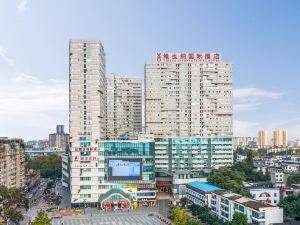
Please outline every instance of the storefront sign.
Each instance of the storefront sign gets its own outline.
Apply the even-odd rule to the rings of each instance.
[[[79,161],[77,160],[84,161],[98,161],[98,157],[92,156],[74,156],[74,161]]]
[[[76,152],[89,151],[98,151],[98,148],[96,147],[75,147],[71,149]]]

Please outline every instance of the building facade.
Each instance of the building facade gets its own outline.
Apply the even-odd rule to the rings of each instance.
[[[196,181],[195,182],[191,182],[186,185],[186,197],[188,201],[188,204],[194,204],[198,205],[202,207],[206,207],[210,208],[210,203],[211,203],[210,199],[211,197],[212,191],[219,190],[221,190],[222,189],[218,187],[210,184],[206,182],[202,182]]]
[[[265,130],[260,130],[258,133],[258,145],[260,148],[264,148],[269,146],[268,132]]]
[[[233,163],[232,138],[228,137],[216,138],[206,138],[154,138],[155,146],[155,172],[162,174],[167,174],[172,177],[172,188],[172,192],[175,197],[179,197],[185,194],[185,185],[190,182],[195,181],[203,180],[212,169],[213,168],[230,165]],[[164,181],[163,186],[167,185]]]
[[[157,53],[155,61],[147,61],[145,65],[145,124],[146,132],[157,137],[164,137],[169,136],[174,137],[189,137],[232,136],[232,62],[222,61],[219,53]]]
[[[285,130],[275,130],[273,133],[273,143],[274,141],[273,145],[276,146],[280,147],[284,147],[288,146],[287,137],[287,131]]]
[[[20,188],[24,187],[25,183],[25,145],[23,139],[16,139],[0,138],[0,186],[5,186],[8,188]]]
[[[56,133],[50,134],[49,135],[49,147],[50,149],[61,150],[65,150],[67,146],[69,143],[69,134],[66,134],[64,131],[64,126],[62,125],[57,125],[56,129]]]
[[[63,184],[69,187],[71,194],[71,204],[83,203],[85,198],[87,203],[91,202],[95,203],[98,187],[100,182],[104,181],[103,172],[99,168],[103,168],[104,162],[97,159],[101,153],[98,147],[98,142],[102,139],[106,138],[106,88],[105,65],[105,53],[101,42],[96,40],[70,40],[69,45],[69,120],[70,142],[67,153],[63,158],[63,162],[67,162],[67,166],[62,167],[70,169],[63,172]],[[86,193],[80,194],[77,190],[81,185],[83,190],[86,186],[94,193],[89,193],[86,198],[82,196]],[[88,176],[83,174],[87,170]],[[81,149],[81,152],[75,150]]]
[[[155,203],[156,195],[154,167],[154,145],[153,141],[99,141],[97,147],[75,147],[74,150],[79,156],[73,156],[73,162],[70,167],[79,168],[79,173],[75,174],[72,170],[71,193],[72,205],[75,206],[86,204],[93,206],[98,206],[103,209],[120,208],[126,208],[131,207],[135,202],[140,205],[152,205]],[[68,167],[68,163],[63,163],[63,176],[68,176],[67,171]],[[97,169],[97,176],[92,172]]]
[[[115,139],[119,138],[126,139],[137,139],[139,134],[142,130],[142,79],[136,78],[123,77],[112,73],[111,77],[107,78],[107,134],[110,139]]]
[[[257,145],[257,138],[255,137],[233,137],[233,149],[236,149],[240,147],[242,148],[247,147],[256,147]]]
[[[283,209],[276,206],[272,206],[268,204],[264,204],[249,198],[244,197],[240,195],[223,190],[218,190],[212,192],[211,199],[211,204],[210,208],[212,213],[220,218],[224,221],[229,222],[233,219],[233,216],[235,212],[243,213],[247,218],[249,224],[262,225],[270,225],[274,223],[279,223],[283,222]]]
[[[262,203],[270,204],[271,205],[275,206],[279,204],[280,198],[280,189],[278,188],[250,188],[249,190],[253,198],[254,199]]]

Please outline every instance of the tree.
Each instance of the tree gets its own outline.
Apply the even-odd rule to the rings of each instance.
[[[233,216],[233,218],[230,224],[231,225],[248,225],[247,219],[246,215],[243,214],[238,212],[235,212]]]
[[[47,212],[41,211],[40,211],[37,215],[37,216],[34,221],[33,224],[34,225],[51,225],[52,223],[50,217],[49,219],[46,213]]]
[[[245,178],[241,172],[236,171],[229,167],[221,167],[218,169],[216,169],[212,171],[211,176],[206,180],[210,183],[217,186],[227,190],[229,190],[233,192],[238,193],[242,190],[243,184],[243,180],[244,182]]]
[[[36,157],[31,160],[27,161],[26,167],[27,169],[40,170],[42,179],[43,178],[60,178],[62,175],[62,161],[61,156],[54,154],[52,155],[46,156],[42,156]]]
[[[300,221],[300,196],[299,194],[297,195],[292,195],[285,198],[280,202],[279,206],[283,208],[284,216],[285,220],[288,220],[293,219],[299,221]]]
[[[185,224],[188,225],[203,225],[203,223],[198,219],[189,219],[187,223]]]
[[[25,208],[27,211],[28,207],[28,199],[26,199],[25,195],[21,193],[21,191],[20,190],[16,188],[12,188],[8,189],[8,188],[4,186],[0,186],[0,217],[6,225],[9,220],[17,224],[23,219],[23,215],[22,214],[18,209]]]
[[[173,211],[173,220],[175,225],[186,225],[189,219],[189,217],[185,212],[184,210],[178,208],[174,208]]]
[[[299,174],[289,176],[287,180],[287,185],[296,184],[300,184],[300,173],[297,173]]]

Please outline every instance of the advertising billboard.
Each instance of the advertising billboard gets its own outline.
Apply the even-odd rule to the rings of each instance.
[[[142,180],[142,159],[133,159],[135,158],[129,159],[124,159],[126,158],[121,159],[117,158],[119,159],[109,159],[107,160],[108,170],[108,180]]]

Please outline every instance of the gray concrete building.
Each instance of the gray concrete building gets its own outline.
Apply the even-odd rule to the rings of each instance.
[[[69,142],[69,134],[66,134],[64,131],[64,126],[62,125],[57,125],[56,129],[56,133],[50,134],[49,135],[49,147],[50,149],[59,150],[65,150]]]

